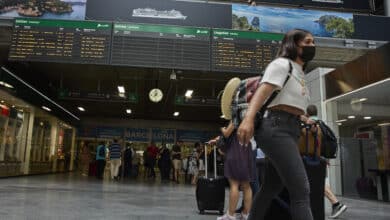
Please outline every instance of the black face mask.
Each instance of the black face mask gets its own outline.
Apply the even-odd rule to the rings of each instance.
[[[301,47],[302,49],[302,54],[300,56],[301,60],[305,63],[309,62],[310,61],[314,58],[316,50],[316,47],[314,46],[305,46]]]

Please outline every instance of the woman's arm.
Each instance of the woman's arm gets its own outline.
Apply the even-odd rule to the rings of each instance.
[[[244,118],[239,127],[237,132],[238,138],[240,143],[245,145],[249,144],[250,140],[253,136],[254,128],[254,121],[256,114],[261,108],[268,97],[272,94],[276,87],[275,85],[266,82],[261,84],[259,88],[256,91],[250,103],[249,104],[248,109]]]
[[[231,135],[234,130],[234,126],[231,120],[229,124],[227,127],[222,127],[221,130],[222,133],[225,138],[227,138]]]
[[[301,115],[300,118],[301,121],[305,124],[309,125],[313,125],[315,126],[311,126],[311,132],[317,132],[317,126],[319,126],[315,123],[317,122],[309,118],[305,115]]]

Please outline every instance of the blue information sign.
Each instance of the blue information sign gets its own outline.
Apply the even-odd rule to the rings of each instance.
[[[91,137],[95,138],[97,135],[97,127],[82,127],[77,130],[78,132],[78,137]]]
[[[123,135],[124,129],[119,127],[99,127],[98,130],[98,137],[101,138],[121,138]]]
[[[125,135],[125,139],[128,141],[137,142],[149,142],[150,138],[150,129],[136,128],[127,128],[126,131]]]
[[[183,141],[186,142],[205,142],[217,136],[218,134],[218,132],[208,131],[190,130],[177,130],[177,140]]]
[[[173,129],[167,129],[153,128],[152,131],[152,139],[154,142],[158,142],[173,143],[175,142],[175,130]]]

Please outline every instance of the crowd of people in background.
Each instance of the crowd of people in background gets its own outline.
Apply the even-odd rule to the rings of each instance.
[[[171,181],[177,183],[186,183],[195,185],[199,176],[204,174],[205,170],[205,144],[200,142],[190,144],[178,141],[171,146],[165,143],[159,143],[151,142],[141,154],[135,150],[134,145],[132,142],[125,143],[123,147],[117,139],[113,139],[110,144],[103,141],[99,141],[96,147],[91,154],[88,144],[83,144],[80,149],[80,171],[83,176],[96,176],[96,178],[101,180],[105,178],[117,181],[121,178],[125,178],[134,179],[140,177],[149,180],[153,180],[160,176],[161,182],[165,183]],[[223,166],[223,154],[219,150],[217,156],[218,174],[223,176],[223,169],[219,168]],[[213,164],[214,156],[209,146],[207,150],[209,164]],[[209,171],[213,170],[214,166],[208,166]],[[156,172],[158,168],[159,174],[158,176]]]

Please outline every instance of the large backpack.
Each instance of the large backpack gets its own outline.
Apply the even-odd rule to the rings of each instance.
[[[260,76],[247,78],[241,81],[235,92],[233,96],[231,107],[232,113],[232,122],[237,128],[245,116],[247,110],[250,102],[252,98],[260,84],[262,77],[264,73],[261,73]],[[257,112],[255,126],[259,120],[261,120],[268,105],[270,104],[280,91],[275,91],[267,100],[259,111]],[[291,63],[289,60],[289,71],[287,76],[283,84],[283,88],[289,79],[293,68]]]
[[[333,159],[337,157],[337,152],[338,146],[337,139],[333,132],[323,121],[319,120],[317,122],[320,128],[322,133],[321,144],[321,156],[322,156],[329,159]]]

